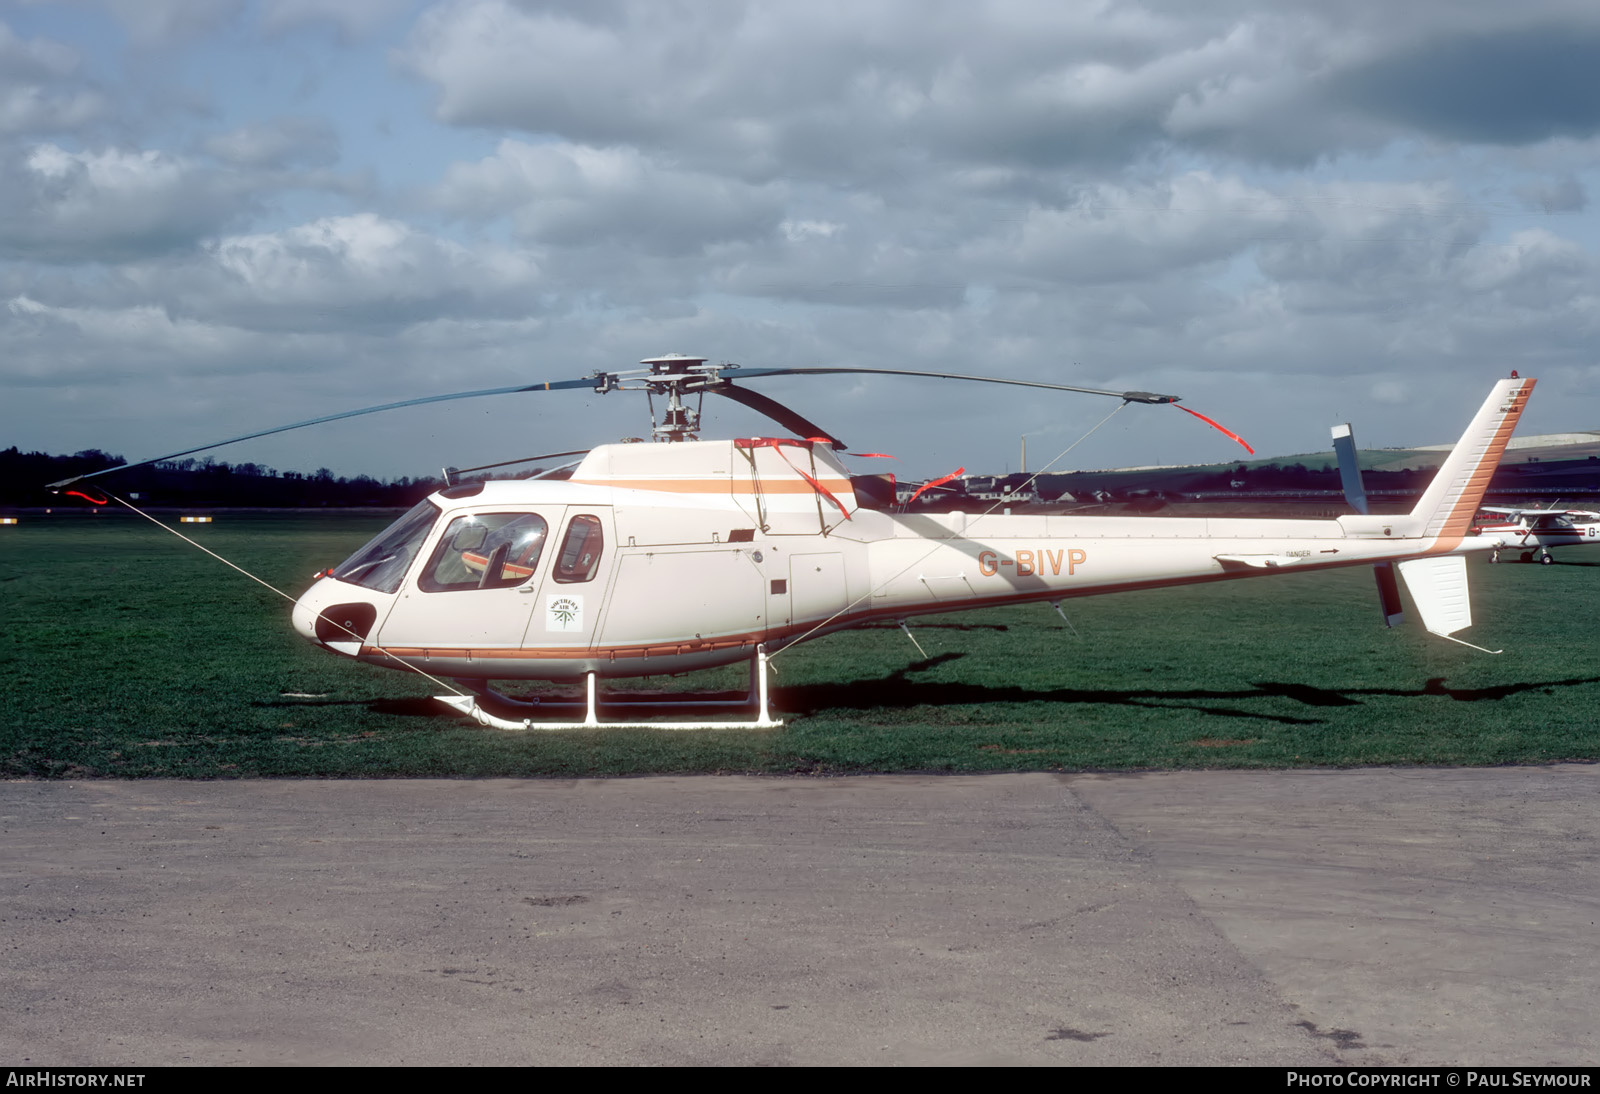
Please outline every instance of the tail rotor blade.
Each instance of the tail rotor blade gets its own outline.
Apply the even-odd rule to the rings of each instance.
[[[1346,423],[1332,428],[1333,445],[1341,478],[1341,483],[1346,500],[1358,514],[1369,514],[1369,503],[1363,484],[1352,427]]]
[[[1332,428],[1332,439],[1341,478],[1341,484],[1346,500],[1357,513],[1369,514],[1370,504],[1364,487],[1352,428],[1347,422]],[[1374,572],[1379,595],[1381,611],[1386,628],[1403,624],[1405,616],[1398,587],[1397,574],[1392,561],[1374,563]]]
[[[1373,564],[1379,594],[1381,610],[1386,627],[1396,627],[1404,622],[1404,612],[1399,592],[1396,573],[1393,562],[1385,561]]]

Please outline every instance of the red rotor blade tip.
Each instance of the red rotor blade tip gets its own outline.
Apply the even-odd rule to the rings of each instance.
[[[1255,451],[1243,438],[1205,415],[1181,405],[1173,404],[1179,409],[1197,418],[1216,429],[1245,448],[1247,452],[1253,455]]]

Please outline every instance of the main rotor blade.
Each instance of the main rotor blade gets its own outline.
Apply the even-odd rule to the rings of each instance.
[[[533,456],[466,468],[445,468],[448,473],[463,475],[478,471],[491,469],[569,456],[581,456],[586,454],[593,449],[583,449],[533,455]]]
[[[910,376],[984,382],[1114,397],[1128,401],[1155,404],[1177,403],[1179,396],[1137,391],[1120,391],[993,377],[911,370],[846,367],[796,367],[792,368],[741,368],[729,378],[737,380],[775,376],[815,374],[856,374]]]
[[[152,458],[108,468],[48,484],[47,489],[55,490],[82,480],[153,464],[248,440],[315,425],[401,408],[439,402],[494,395],[571,389],[586,387],[602,391],[608,379],[591,377],[582,379],[554,381],[417,398],[357,409],[262,430]]]
[[[1256,450],[1243,437],[1223,426],[1213,419],[1199,412],[1187,407],[1178,406],[1177,409],[1198,419],[1225,435],[1246,449],[1249,454],[1254,455]]]
[[[845,451],[847,446],[825,430],[791,409],[766,396],[724,381],[718,385],[707,387],[706,391],[724,396],[749,408],[771,419],[801,438],[823,438],[830,442],[836,450]]]

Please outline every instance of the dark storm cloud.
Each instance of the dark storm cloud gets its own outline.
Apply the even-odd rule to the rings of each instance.
[[[1481,34],[1450,36],[1411,43],[1405,48],[1340,73],[1330,81],[1331,101],[1349,103],[1373,116],[1432,137],[1483,144],[1521,145],[1558,137],[1587,138],[1600,132],[1600,27],[1552,25]]]

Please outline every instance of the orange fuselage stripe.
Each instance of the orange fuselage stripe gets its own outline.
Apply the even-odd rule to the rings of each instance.
[[[811,494],[816,492],[809,482],[785,480],[762,480],[758,483],[742,479],[573,479],[570,482],[588,485],[658,492],[712,494],[722,496],[729,494]],[[817,480],[833,493],[846,493],[852,490],[849,480]]]

